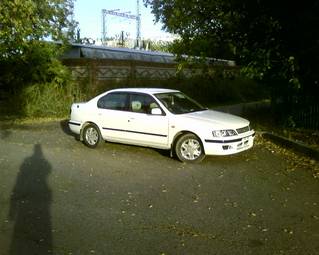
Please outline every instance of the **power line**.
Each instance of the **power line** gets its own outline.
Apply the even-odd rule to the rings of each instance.
[[[103,9],[102,10],[102,44],[105,45],[107,40],[107,34],[106,19],[107,15],[111,15],[129,19],[132,19],[136,21],[136,45],[138,48],[140,43],[141,37],[140,29],[141,25],[141,17],[139,4],[139,0],[137,0],[136,15],[130,14],[126,12],[119,12],[120,9],[109,10]]]

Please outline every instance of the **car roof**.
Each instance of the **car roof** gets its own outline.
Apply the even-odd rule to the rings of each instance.
[[[114,89],[107,92],[117,92],[115,91],[123,92],[130,92],[145,93],[150,94],[165,93],[176,92],[180,92],[177,90],[170,89],[158,88],[120,88],[118,89]]]

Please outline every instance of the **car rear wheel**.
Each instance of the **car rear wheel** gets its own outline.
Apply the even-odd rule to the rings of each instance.
[[[102,139],[100,132],[97,126],[93,125],[94,124],[90,124],[86,126],[85,127],[83,131],[83,141],[85,145],[91,148],[95,148],[96,147],[101,143]]]
[[[176,155],[180,161],[185,162],[192,162],[196,163],[201,161],[203,160],[205,156],[203,147],[201,142],[199,138],[193,134],[183,134],[177,141],[175,145],[175,151]]]

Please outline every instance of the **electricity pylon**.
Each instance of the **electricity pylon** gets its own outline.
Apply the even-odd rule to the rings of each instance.
[[[140,29],[141,25],[141,17],[140,13],[139,0],[137,0],[136,16],[125,12],[119,12],[119,9],[111,10],[102,9],[102,43],[103,45],[106,44],[107,34],[106,21],[106,17],[107,15],[111,15],[129,19],[133,19],[136,20],[136,44],[138,48],[140,43],[141,37]]]

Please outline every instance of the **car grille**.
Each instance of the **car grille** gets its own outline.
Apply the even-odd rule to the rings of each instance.
[[[237,129],[236,130],[238,134],[241,134],[249,131],[250,129],[250,127],[248,126],[245,127]]]

